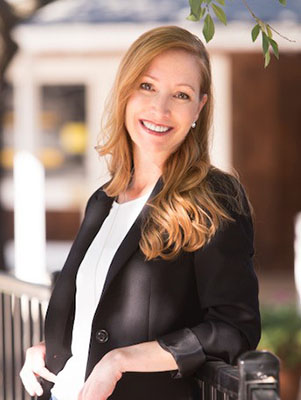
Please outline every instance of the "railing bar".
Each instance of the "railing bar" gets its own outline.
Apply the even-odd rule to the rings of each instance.
[[[10,310],[11,338],[11,364],[12,384],[12,399],[16,399],[16,390],[15,384],[16,386],[15,373],[16,366],[15,363],[15,348],[14,344],[15,342],[14,321],[14,315],[15,299],[13,294],[11,294],[10,297]]]
[[[1,293],[1,330],[2,336],[1,345],[2,355],[3,353],[2,360],[2,379],[3,381],[1,386],[2,388],[2,399],[0,400],[5,400],[6,398],[6,367],[5,348],[5,319],[4,300],[4,295],[5,294]]]
[[[204,391],[204,382],[202,381],[198,381],[200,382],[201,394],[201,400],[204,400],[205,399],[204,394],[205,396]]]
[[[204,400],[210,399],[209,395],[210,396],[209,386],[207,382],[204,382],[204,390],[205,388],[204,393]]]
[[[4,298],[4,324],[5,328],[4,337],[4,350],[3,355],[5,359],[5,383],[4,381],[5,389],[5,396],[4,400],[15,400],[12,395],[12,370],[11,366],[12,360],[12,336],[11,315],[12,309],[11,300],[11,296],[5,293]]]
[[[25,350],[24,345],[24,322],[23,315],[22,302],[22,298],[19,299],[20,309],[20,332],[21,336],[20,341],[20,350],[21,354],[20,355],[21,361],[21,365],[23,365],[25,360],[24,354]],[[21,392],[22,400],[25,400],[25,390],[23,385],[21,383]]]
[[[29,345],[30,347],[33,346],[33,334],[34,336],[33,327],[32,309],[32,301],[30,298],[28,301],[28,313],[29,331]]]
[[[14,301],[14,308],[13,312],[14,316],[14,340],[15,362],[15,368],[14,372],[15,380],[15,392],[16,390],[15,397],[17,399],[22,399],[22,387],[19,375],[22,365],[22,343],[21,345],[22,337],[22,326],[21,303],[21,299],[15,296]]]
[[[203,380],[202,382],[202,386],[201,390],[202,394],[201,392],[202,396],[202,400],[205,400],[205,385]]]
[[[267,400],[265,399],[274,400],[280,400],[279,397],[279,396],[275,390],[274,389],[268,390],[263,390],[260,389],[252,391],[251,398],[251,400]]]
[[[217,393],[225,393],[234,399],[238,398],[237,394],[238,392],[239,380],[238,369],[226,364],[222,362],[206,362],[201,368],[197,376],[202,380],[215,387],[219,392]],[[221,396],[218,397],[221,398]]]
[[[217,390],[217,392],[216,396],[217,400],[224,400],[225,398],[225,393],[221,390]]]
[[[43,340],[44,336],[44,331],[43,327],[44,327],[43,319],[44,321],[42,309],[42,305],[39,301],[38,309],[39,313],[38,315],[39,323],[39,337],[40,343]]]
[[[210,388],[210,393],[206,395],[211,396],[210,399],[214,396],[214,394],[213,389],[217,390],[215,395],[218,400],[222,397],[217,395],[221,394],[229,396],[226,398],[225,396],[225,399],[238,399],[237,392],[234,392],[229,389],[229,387],[225,387],[221,385],[223,384],[217,383],[213,383],[213,381],[206,378],[202,380],[204,381],[204,382],[208,387],[208,391]],[[201,377],[198,379],[202,379]]]
[[[35,297],[39,299],[39,301],[48,301],[51,293],[51,289],[48,285],[36,284],[22,281],[6,273],[0,272],[0,292],[7,294],[13,293],[17,296],[21,297],[25,293],[30,297]]]

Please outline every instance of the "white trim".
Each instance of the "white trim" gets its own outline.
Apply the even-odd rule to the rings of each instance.
[[[123,51],[128,48],[133,41],[137,39],[140,34],[161,24],[134,24],[130,23],[108,24],[100,24],[98,25],[73,23],[75,24],[39,25],[20,25],[13,30],[13,37],[22,49],[27,52],[34,54],[65,53],[87,53],[103,51],[112,52],[116,52]],[[251,29],[254,24],[242,22],[231,22],[226,27],[219,24],[216,25],[216,32],[214,37],[207,45],[208,48],[216,51],[261,51],[261,41],[259,37],[254,44],[251,39]],[[270,23],[274,28],[285,36],[296,41],[292,43],[279,37],[275,34],[274,37],[283,51],[299,51],[301,47],[301,30],[299,25],[290,21],[285,22],[280,22]],[[175,24],[187,29],[196,34],[203,40],[202,29],[202,24],[185,21],[181,24],[175,21]],[[171,22],[166,25],[172,25]]]

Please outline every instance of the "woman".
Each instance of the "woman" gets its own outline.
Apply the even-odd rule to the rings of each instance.
[[[28,392],[49,400],[52,383],[52,398],[60,400],[136,400],[188,400],[201,398],[194,375],[205,360],[223,360],[233,364],[241,353],[256,347],[260,334],[257,281],[252,267],[253,233],[250,209],[244,191],[236,178],[211,166],[208,151],[208,136],[212,113],[211,75],[208,53],[199,39],[182,28],[170,26],[157,28],[143,34],[130,48],[122,60],[115,82],[104,130],[108,135],[105,145],[98,146],[100,156],[110,154],[109,169],[113,178],[94,193],[88,201],[84,220],[51,297],[45,323],[45,342],[28,349],[21,377]],[[37,376],[43,379],[43,390],[38,381]]]

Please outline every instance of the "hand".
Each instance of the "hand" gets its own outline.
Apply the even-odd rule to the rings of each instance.
[[[113,392],[118,381],[122,376],[120,364],[120,358],[119,353],[117,348],[106,354],[95,366],[87,380],[84,385],[79,394],[78,400],[106,400]]]
[[[25,362],[23,367],[20,372],[20,377],[25,388],[28,393],[32,396],[42,396],[43,392],[42,388],[37,378],[39,376],[51,382],[55,382],[56,376],[48,370],[45,366],[45,354],[46,352],[45,345],[43,342],[39,344],[29,348],[26,352]]]

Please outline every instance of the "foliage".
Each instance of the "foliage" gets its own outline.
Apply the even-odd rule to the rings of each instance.
[[[190,14],[186,19],[193,21],[197,21],[204,20],[202,32],[207,43],[212,39],[215,33],[215,25],[211,14],[215,14],[219,21],[226,25],[227,25],[227,17],[223,8],[226,1],[233,1],[231,0],[189,0],[190,10]],[[271,57],[270,52],[270,48],[271,48],[276,58],[279,59],[278,43],[273,39],[273,35],[272,31],[283,37],[276,30],[256,16],[250,8],[246,0],[241,0],[246,7],[256,23],[252,30],[251,35],[253,42],[256,40],[260,32],[262,37],[262,46],[264,58],[264,65],[265,69],[269,65]],[[286,6],[286,0],[277,0],[281,5]]]
[[[261,310],[262,324],[262,336],[258,348],[269,350],[278,356],[286,368],[292,368],[301,367],[301,318],[294,306],[278,306],[276,307],[266,307]]]

